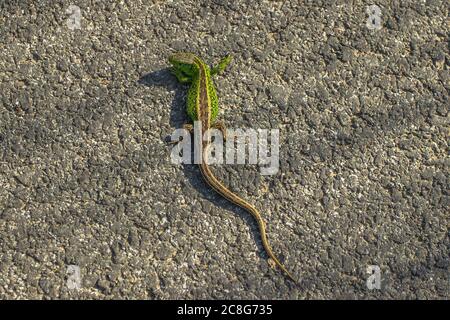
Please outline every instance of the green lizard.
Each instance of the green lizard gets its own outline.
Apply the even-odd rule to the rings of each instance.
[[[171,70],[181,83],[191,83],[187,97],[187,113],[193,122],[200,121],[201,125],[201,137],[204,137],[205,132],[211,128],[218,128],[225,134],[225,129],[221,123],[216,121],[218,113],[218,98],[212,81],[211,76],[222,72],[231,61],[231,56],[229,55],[223,58],[218,65],[210,69],[201,59],[192,53],[181,52],[173,54],[169,57],[169,61],[173,66]],[[202,139],[202,160],[199,165],[202,175],[207,183],[217,192],[225,198],[249,212],[256,220],[258,224],[263,246],[270,259],[292,280],[296,282],[293,277],[273,253],[267,238],[265,228],[265,224],[258,210],[252,205],[237,195],[232,192],[226,187],[214,176],[207,163],[208,146],[211,144],[211,138],[208,134],[206,139]],[[185,125],[185,128],[192,129],[192,125]]]

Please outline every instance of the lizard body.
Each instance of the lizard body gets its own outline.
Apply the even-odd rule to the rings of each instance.
[[[216,120],[218,113],[218,98],[211,77],[213,75],[223,71],[231,60],[231,56],[227,56],[221,60],[217,66],[211,69],[201,59],[192,53],[178,52],[169,57],[169,62],[173,65],[172,71],[177,78],[181,83],[190,83],[190,86],[187,97],[187,113],[193,122],[197,121],[201,121],[201,136],[204,137],[205,132],[214,127],[224,130]],[[202,139],[202,160],[199,166],[203,177],[207,184],[223,197],[244,209],[252,215],[257,221],[263,246],[270,259],[292,280],[296,282],[293,277],[274,254],[268,242],[265,228],[265,224],[259,212],[254,206],[231,191],[220,181],[215,177],[207,163],[208,146],[211,144],[211,137],[208,134],[206,139]]]

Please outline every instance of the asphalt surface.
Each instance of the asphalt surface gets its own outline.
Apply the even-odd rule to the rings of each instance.
[[[450,242],[449,237],[449,96],[448,3],[444,1],[375,1],[381,10],[381,29],[371,29],[366,26],[368,1],[210,1],[60,1],[2,0],[0,10],[0,298],[19,299],[112,299],[203,299],[207,298],[288,299],[449,299]],[[263,212],[273,250],[300,281],[296,287],[268,265],[253,219],[209,190],[195,165],[173,165],[170,160],[171,147],[166,143],[167,136],[187,121],[185,110],[186,89],[168,71],[167,57],[176,50],[193,51],[212,64],[229,52],[235,59],[225,73],[215,78],[224,122],[232,128],[280,129],[280,171],[274,176],[262,176],[256,165],[223,165],[212,168],[219,178]],[[367,267],[378,266],[381,288],[369,289]],[[71,4],[79,6],[82,19],[79,29],[66,11]],[[78,287],[67,270],[78,267],[81,275]]]

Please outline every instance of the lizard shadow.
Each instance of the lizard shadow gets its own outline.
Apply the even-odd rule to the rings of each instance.
[[[175,91],[175,96],[172,102],[170,110],[169,122],[170,126],[176,128],[180,128],[187,120],[185,113],[185,97],[185,90],[181,89],[188,86],[178,83],[177,81],[170,71],[170,68],[164,68],[147,74],[143,76],[138,80],[138,84],[150,87],[159,86],[166,87],[171,91]],[[170,137],[171,136],[167,136],[165,140],[168,142]]]
[[[268,258],[266,254],[260,238],[259,230],[256,222],[252,216],[243,209],[223,198],[208,185],[203,179],[200,170],[196,164],[183,164],[183,173],[189,183],[183,185],[182,189],[187,195],[190,191],[190,188],[197,190],[203,198],[215,206],[232,212],[237,216],[245,221],[246,225],[250,226],[252,236],[257,247],[257,253],[261,258],[266,260]],[[151,87],[156,86],[163,86],[175,92],[175,96],[172,102],[169,120],[170,127],[181,128],[184,123],[190,122],[186,113],[186,95],[188,86],[179,83],[175,77],[170,73],[170,68],[166,68],[149,73],[143,76],[138,80],[138,84]],[[170,142],[170,136],[166,136],[165,142]],[[168,144],[167,147],[171,148],[172,146]]]

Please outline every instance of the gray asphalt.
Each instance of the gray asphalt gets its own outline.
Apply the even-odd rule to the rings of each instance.
[[[372,30],[366,26],[368,1],[223,1],[81,1],[2,1],[0,10],[0,299],[204,299],[208,298],[285,299],[449,299],[450,240],[449,187],[449,91],[448,9],[446,1],[375,1],[381,10],[381,28]],[[259,240],[256,224],[247,214],[219,197],[203,182],[196,166],[171,164],[167,136],[187,121],[185,110],[186,89],[168,71],[167,57],[176,50],[194,51],[212,65],[229,52],[235,57],[229,68],[215,79],[221,107],[220,116],[229,127],[280,129],[280,169],[277,175],[262,176],[256,165],[223,165],[212,168],[219,178],[263,212],[273,250],[300,281],[296,287],[269,266]],[[369,289],[367,267],[378,265],[381,287]],[[74,28],[66,9],[72,4],[79,6],[82,18],[79,28]],[[79,287],[70,287],[74,277],[66,272],[72,264],[80,269]]]

